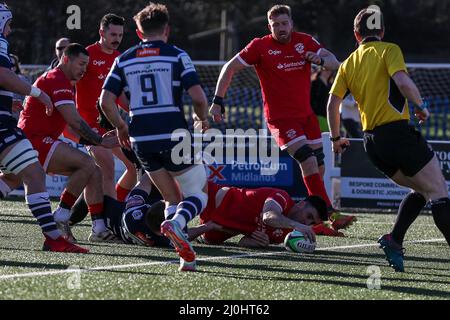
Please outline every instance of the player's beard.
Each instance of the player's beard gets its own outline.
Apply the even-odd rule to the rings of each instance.
[[[276,40],[282,43],[286,43],[290,42],[290,41],[292,34],[292,30],[288,31],[279,32],[277,35],[276,33]]]

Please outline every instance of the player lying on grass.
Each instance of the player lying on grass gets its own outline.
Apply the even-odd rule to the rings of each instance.
[[[305,234],[308,239],[315,243],[315,235],[311,226],[328,219],[326,202],[318,196],[311,196],[296,204],[284,190],[272,188],[244,189],[233,187],[224,187],[209,181],[208,185],[209,199],[207,207],[200,215],[200,226],[189,227],[188,233],[190,242],[200,236],[200,242],[213,245],[221,244],[228,239],[238,235],[243,235],[239,242],[240,247],[266,247],[270,244],[279,244],[283,242],[286,235],[293,230],[297,230]]]
[[[112,233],[126,244],[133,244],[149,246],[169,247],[169,241],[166,237],[162,236],[159,230],[161,223],[165,220],[164,215],[165,204],[160,201],[162,198],[157,190],[152,190],[151,179],[147,175],[143,175],[128,197],[127,202],[121,202],[107,195],[104,196],[104,215],[105,223]],[[86,207],[80,206],[73,209],[70,220],[72,226],[81,222],[88,214]]]

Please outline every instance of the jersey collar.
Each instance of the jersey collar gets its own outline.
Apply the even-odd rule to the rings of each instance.
[[[381,38],[376,36],[371,36],[366,38],[361,41],[361,44],[364,44],[370,42],[380,42],[381,40]]]

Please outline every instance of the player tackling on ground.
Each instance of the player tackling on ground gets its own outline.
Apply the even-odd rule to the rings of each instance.
[[[330,219],[335,230],[326,227],[322,224],[314,228],[317,234],[339,235],[336,230],[346,228],[355,221],[355,216],[345,216],[333,210],[322,179],[325,169],[321,133],[318,121],[310,105],[311,69],[311,63],[321,65],[328,69],[335,70],[339,67],[339,63],[333,54],[325,49],[310,35],[293,31],[293,24],[290,7],[285,5],[275,5],[268,12],[269,29],[272,33],[262,38],[256,38],[244,49],[223,67],[219,77],[211,111],[215,121],[221,121],[224,113],[224,97],[235,73],[244,68],[254,66],[260,80],[264,103],[264,113],[269,128],[281,149],[286,151],[299,163],[302,173],[304,182],[310,195],[318,195],[326,201],[330,211]]]
[[[195,113],[204,127],[208,126],[208,109],[207,100],[190,57],[181,49],[167,43],[170,31],[168,10],[165,5],[151,3],[136,15],[137,33],[142,42],[124,53],[117,59],[105,83],[101,98],[101,106],[108,119],[117,130],[121,145],[130,148],[130,143],[145,170],[161,193],[166,203],[166,220],[161,226],[161,232],[171,240],[181,258],[180,270],[196,270],[195,253],[183,230],[189,221],[202,212],[207,204],[207,179],[204,165],[193,165],[193,156],[179,164],[175,165],[171,149],[180,142],[172,140],[174,131],[181,128],[185,134],[189,135],[182,105],[182,93],[185,89],[192,98]],[[129,92],[131,122],[129,126],[120,118],[115,102],[126,86]]]
[[[437,226],[450,245],[450,200],[448,196],[448,188],[437,159],[428,143],[415,128],[409,124],[410,117],[408,100],[414,104],[416,117],[422,122],[428,119],[429,113],[417,87],[408,75],[401,49],[397,45],[381,41],[385,31],[382,13],[377,9],[369,8],[359,12],[354,21],[354,33],[359,46],[340,67],[332,89],[328,106],[328,119],[335,153],[342,153],[349,144],[348,140],[339,136],[340,119],[339,114],[339,106],[349,90],[354,97],[360,110],[364,134],[364,143],[365,149],[372,163],[389,178],[401,186],[411,188],[412,192],[405,197],[399,207],[398,216],[391,233],[383,236],[378,240],[391,266],[397,271],[404,271],[402,242],[407,231],[428,201],[430,201],[433,217]]]

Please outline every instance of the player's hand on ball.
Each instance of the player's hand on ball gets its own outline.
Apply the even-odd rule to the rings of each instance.
[[[308,51],[305,55],[306,60],[307,60],[312,63],[318,65],[321,63],[321,58],[318,54]]]
[[[306,225],[300,224],[298,224],[295,229],[296,230],[302,232],[307,239],[311,242],[314,243],[316,242],[316,237],[312,227]]]
[[[49,96],[43,91],[41,91],[41,94],[37,98],[41,103],[45,105],[46,111],[47,116],[51,116],[53,112],[53,108],[54,108],[53,104]]]
[[[220,105],[216,104],[212,104],[209,111],[212,117],[214,122],[218,123],[224,121],[225,117],[225,115],[226,114],[222,113],[222,108]]]
[[[341,154],[342,153],[350,146],[350,142],[349,140],[345,138],[341,138],[340,140],[333,142],[332,147],[332,151],[337,154]]]

